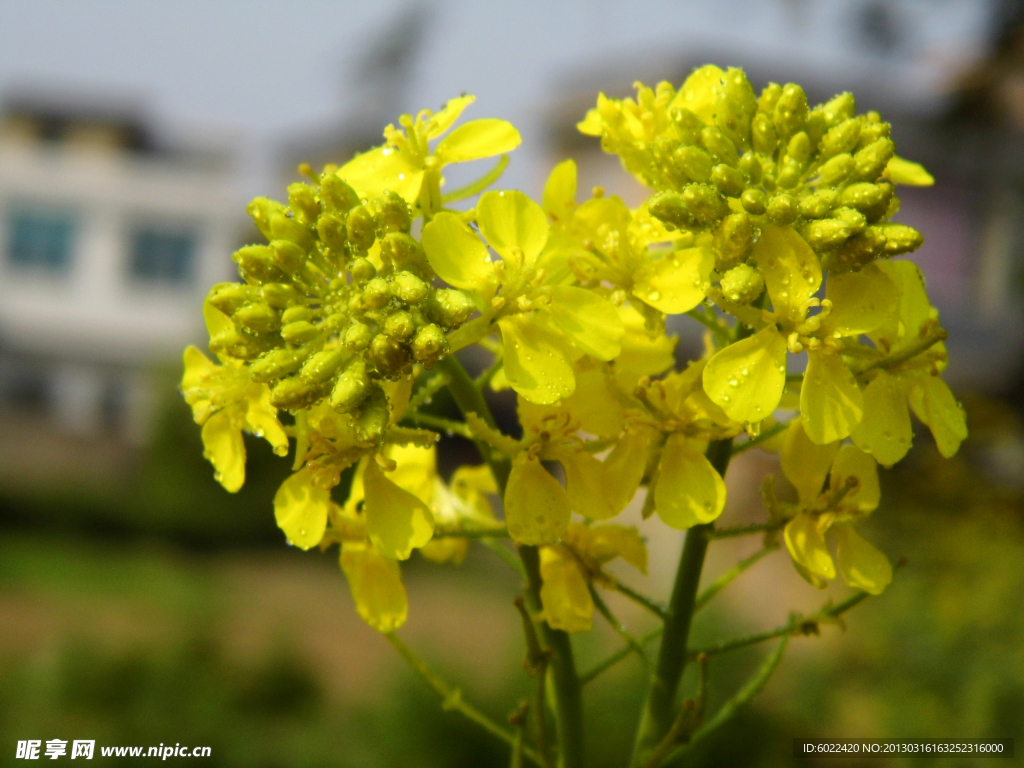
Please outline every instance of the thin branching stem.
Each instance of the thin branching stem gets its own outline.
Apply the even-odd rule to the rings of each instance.
[[[767,555],[777,550],[779,545],[773,545],[759,550],[752,555],[742,560],[719,577],[698,594],[694,607],[695,612],[700,610],[724,588],[749,568],[758,562]]]
[[[593,585],[588,585],[594,605],[612,628],[627,644],[630,649],[639,656],[645,666],[650,666],[650,660],[637,639],[629,632],[627,627],[615,616]]]

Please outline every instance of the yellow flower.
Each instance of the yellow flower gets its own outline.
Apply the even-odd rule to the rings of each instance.
[[[198,348],[189,345],[184,354],[184,371],[181,386],[186,401],[192,407],[195,423],[202,425],[202,438],[205,450],[203,455],[214,465],[216,478],[227,491],[236,492],[244,484],[246,452],[242,435],[243,429],[266,439],[272,446],[276,454],[282,456],[288,453],[288,439],[277,417],[277,409],[270,404],[270,389],[265,385],[252,383],[242,365],[230,360],[223,366],[210,361]]]
[[[490,157],[509,152],[522,142],[518,131],[508,122],[496,119],[479,119],[464,124],[453,131],[431,150],[428,142],[443,135],[474,100],[474,96],[467,95],[450,100],[437,115],[423,109],[414,119],[409,114],[399,118],[400,128],[389,125],[385,130],[386,144],[357,156],[338,170],[338,174],[366,198],[378,197],[386,190],[393,191],[428,215],[441,209],[442,170],[446,165]]]
[[[601,567],[619,556],[644,574],[647,568],[647,552],[643,541],[635,528],[616,525],[587,526],[573,523],[566,532],[564,543],[544,546],[540,550],[540,569],[543,582],[540,594],[545,619],[551,627],[569,632],[582,632],[591,630],[594,605],[590,592],[590,583],[601,583],[604,578]]]
[[[929,426],[941,454],[948,458],[955,454],[967,434],[966,420],[962,408],[939,375],[945,366],[946,356],[944,345],[940,341],[894,366],[870,370],[871,379],[864,391],[865,416],[852,433],[853,443],[887,467],[902,459],[909,448],[913,437],[907,402],[921,421]],[[937,330],[937,313],[929,304],[921,274],[916,265],[906,261],[892,261],[877,265],[898,288],[900,296],[899,315],[870,335],[883,353],[893,356],[912,349]]]
[[[765,280],[774,311],[764,314],[769,323],[754,335],[725,347],[712,357],[704,371],[704,387],[711,398],[735,421],[754,423],[769,417],[778,405],[786,382],[786,352],[808,351],[808,362],[801,389],[801,411],[808,436],[819,445],[848,437],[863,415],[863,396],[842,354],[845,348],[844,338],[855,339],[880,327],[897,314],[898,293],[895,285],[878,265],[869,265],[857,272],[829,276],[824,302],[812,297],[821,285],[822,275],[818,258],[799,234],[790,228],[766,224],[753,248],[753,257]],[[809,310],[820,305],[820,314],[808,315]]]
[[[482,318],[476,322],[486,333],[493,321],[501,333],[504,350],[504,373],[509,385],[524,397],[535,403],[549,404],[571,395],[575,387],[572,362],[586,353],[599,360],[612,360],[620,353],[624,328],[615,305],[594,291],[574,286],[549,283],[547,273],[534,266],[548,238],[549,226],[542,208],[520,192],[503,191],[482,194],[475,210],[480,233],[502,259],[493,263],[486,247],[458,214],[442,212],[424,227],[422,240],[429,262],[439,276],[454,287],[475,292],[481,297]],[[461,345],[453,336],[453,350]],[[500,295],[494,296],[500,283]]]
[[[892,569],[886,557],[856,532],[852,525],[865,518],[878,506],[880,495],[876,464],[872,458],[852,445],[840,445],[839,441],[823,444],[813,443],[806,434],[799,418],[787,430],[780,455],[783,473],[797,489],[799,502],[784,530],[784,540],[798,572],[812,585],[823,589],[836,575],[836,565],[847,584],[872,594],[880,594],[892,580]],[[829,551],[824,537],[829,531],[834,535],[836,542],[835,561]]]

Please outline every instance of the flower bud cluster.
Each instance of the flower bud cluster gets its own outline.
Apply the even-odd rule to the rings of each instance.
[[[653,90],[640,85],[637,101],[601,98],[580,129],[601,136],[605,151],[619,153],[626,168],[657,192],[648,203],[650,212],[672,229],[713,234],[716,270],[720,275],[745,262],[763,223],[794,227],[820,257],[826,271],[837,274],[858,270],[870,262],[916,250],[924,240],[917,229],[889,221],[900,207],[892,183],[884,174],[895,153],[889,126],[875,111],[856,116],[854,96],[846,92],[811,108],[800,85],[770,83],[757,97],[742,70],[703,67],[677,92],[665,82]]]
[[[364,200],[329,166],[315,184],[290,184],[288,206],[266,198],[255,198],[247,209],[268,244],[244,246],[233,255],[244,282],[215,285],[207,297],[209,306],[230,318],[231,324],[210,340],[213,352],[245,362],[252,382],[270,384],[272,405],[295,412],[327,399],[337,412],[353,413],[386,401],[379,382],[410,377],[416,362],[430,369],[449,350],[445,333],[461,325],[474,310],[473,300],[458,290],[433,288],[433,272],[418,241],[411,235],[412,209],[399,195],[387,191],[372,200]]]

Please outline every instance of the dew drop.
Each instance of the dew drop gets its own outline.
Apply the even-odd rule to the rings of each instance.
[[[662,297],[658,291],[653,291],[648,294],[648,299],[651,301],[657,301]]]

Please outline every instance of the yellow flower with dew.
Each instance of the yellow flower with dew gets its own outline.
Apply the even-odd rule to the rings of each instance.
[[[812,585],[823,589],[836,575],[836,566],[847,584],[871,594],[880,594],[892,580],[892,567],[885,556],[856,532],[854,525],[867,517],[878,506],[880,495],[876,463],[871,457],[850,444],[843,445],[838,441],[822,444],[811,442],[798,418],[787,429],[780,456],[783,473],[797,489],[798,501],[797,505],[786,505],[774,500],[769,488],[767,503],[776,513],[791,517],[784,527],[784,540],[798,572]],[[830,552],[825,537],[830,532],[836,541],[835,559]]]
[[[609,581],[601,569],[605,564],[620,557],[642,573],[647,573],[647,552],[645,544],[635,528],[611,524],[588,526],[573,522],[567,530],[562,543],[540,547],[540,571],[543,582],[540,592],[544,618],[552,628],[574,633],[591,630],[594,604],[590,591],[592,584],[602,584]]]
[[[451,100],[436,114],[424,109],[414,118],[404,114],[399,120],[400,129],[390,125],[384,130],[385,144],[355,157],[336,172],[364,197],[375,198],[389,190],[398,194],[407,202],[429,216],[442,208],[441,189],[444,182],[442,171],[446,165],[477,160],[509,152],[522,142],[518,131],[507,121],[489,118],[470,121],[455,129],[432,149],[428,143],[444,135],[474,100],[475,96],[465,95]]]
[[[504,353],[504,375],[511,387],[530,401],[548,405],[572,394],[575,387],[572,362],[586,353],[602,361],[617,358],[624,330],[615,305],[593,290],[548,282],[548,274],[535,266],[548,238],[549,225],[542,208],[519,191],[504,191],[484,193],[474,210],[482,241],[459,214],[441,212],[423,228],[422,241],[429,261],[435,272],[449,284],[480,296],[482,317],[473,321],[477,338],[484,336],[495,323],[502,337]],[[491,260],[488,245],[501,257],[497,262]],[[457,349],[463,344],[452,336],[452,348]]]
[[[270,404],[270,390],[266,385],[253,383],[240,365],[229,359],[223,366],[213,362],[194,346],[189,346],[184,353],[184,371],[181,386],[186,402],[191,406],[195,422],[201,426],[205,457],[213,464],[217,481],[228,491],[235,492],[244,484],[246,451],[241,432],[248,431],[267,440],[277,455],[284,456],[288,451],[288,438],[277,417],[277,409]]]

